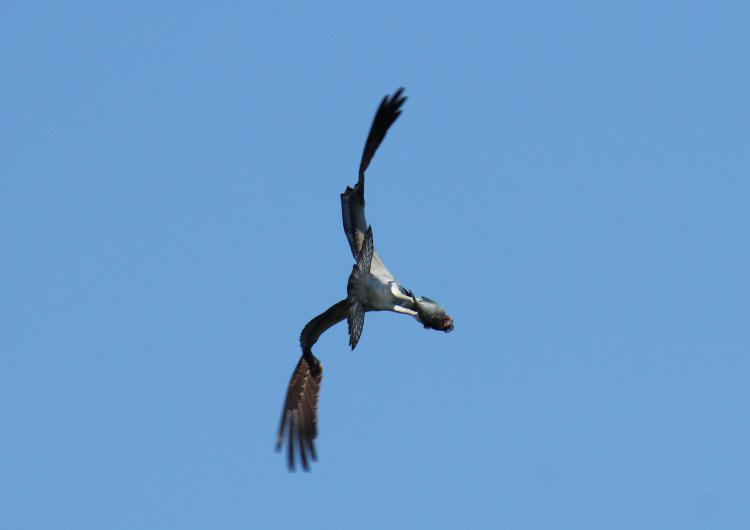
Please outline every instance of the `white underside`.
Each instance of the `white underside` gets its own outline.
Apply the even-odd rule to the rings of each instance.
[[[415,316],[417,313],[405,306],[413,304],[412,299],[402,293],[396,281],[390,278],[384,278],[376,274],[369,273],[361,281],[356,292],[358,298],[363,305],[371,310],[387,310]]]

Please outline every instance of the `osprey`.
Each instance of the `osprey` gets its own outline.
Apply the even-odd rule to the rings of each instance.
[[[418,297],[400,284],[385,266],[374,248],[372,228],[365,222],[364,173],[387,131],[401,113],[401,107],[406,99],[402,94],[404,88],[399,88],[392,96],[383,98],[374,118],[362,155],[357,183],[353,188],[348,186],[341,196],[343,227],[355,262],[347,284],[347,296],[307,323],[300,335],[302,355],[291,377],[282,414],[275,450],[280,451],[287,430],[288,432],[288,467],[294,471],[296,444],[304,471],[309,471],[309,459],[317,460],[314,444],[317,433],[317,405],[322,375],[322,365],[312,352],[311,348],[325,331],[340,321],[348,320],[349,344],[352,350],[356,347],[363,328],[365,311],[391,311],[412,316],[427,328],[448,332],[453,329],[453,321],[437,303],[426,297]]]

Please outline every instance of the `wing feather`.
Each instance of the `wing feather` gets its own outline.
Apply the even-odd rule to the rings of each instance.
[[[385,136],[389,128],[396,120],[402,112],[400,109],[407,98],[402,95],[404,88],[400,87],[391,97],[385,96],[381,102],[374,118],[366,141],[361,160],[359,171],[359,179],[358,184],[363,182],[364,174],[370,163],[375,153]]]
[[[357,259],[368,226],[365,218],[364,183],[364,174],[370,163],[376,151],[383,140],[388,130],[402,112],[401,107],[407,98],[402,95],[404,89],[400,88],[391,96],[385,96],[381,102],[374,117],[362,154],[357,183],[353,188],[348,186],[341,196],[343,226],[353,257]]]
[[[302,464],[303,470],[309,470],[308,455],[315,461],[314,439],[317,433],[317,406],[322,376],[322,365],[316,357],[310,353],[301,357],[293,373],[289,384],[280,426],[276,444],[277,451],[281,449],[285,433],[288,430],[288,466],[292,471],[295,466],[295,445],[297,445]]]
[[[323,332],[339,322],[347,318],[348,302],[345,298],[311,320],[304,328],[300,336],[300,343],[303,353],[291,377],[288,387],[276,442],[276,450],[280,452],[286,435],[288,446],[287,457],[289,469],[295,470],[295,455],[299,454],[302,467],[305,471],[309,471],[309,462],[317,460],[314,442],[317,436],[317,412],[319,395],[322,378],[322,364],[313,354],[311,349]]]
[[[356,347],[362,332],[366,308],[357,295],[359,291],[359,282],[366,281],[366,277],[369,273],[373,259],[374,247],[372,227],[368,227],[358,258],[357,263],[354,265],[347,284],[348,301],[349,305],[347,317],[350,341],[349,342],[352,350]]]

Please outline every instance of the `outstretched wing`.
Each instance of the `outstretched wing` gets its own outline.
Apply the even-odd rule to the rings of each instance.
[[[309,470],[308,455],[313,460],[317,459],[314,445],[314,441],[317,436],[317,408],[320,386],[322,379],[322,365],[313,354],[303,354],[298,363],[292,375],[288,388],[275,449],[280,451],[286,429],[288,432],[288,465],[291,471],[295,466],[295,439],[297,444],[304,471]]]
[[[325,311],[311,320],[304,328],[300,336],[302,355],[292,375],[288,388],[276,443],[276,451],[281,450],[286,431],[288,430],[288,464],[290,471],[295,469],[295,443],[305,472],[309,469],[309,459],[316,460],[317,456],[315,451],[314,442],[317,436],[317,407],[322,375],[322,365],[312,352],[311,348],[325,331],[337,323],[347,318],[348,302],[344,299],[335,304]]]
[[[380,144],[384,138],[388,129],[395,121],[401,113],[400,108],[407,98],[402,95],[404,89],[401,87],[391,97],[385,96],[382,100],[374,118],[366,141],[361,160],[358,183],[363,183],[364,178],[364,174],[371,160]]]
[[[402,94],[404,88],[400,88],[391,96],[385,96],[381,102],[374,118],[364,147],[359,170],[358,180],[354,188],[348,186],[341,196],[343,226],[354,258],[357,260],[367,227],[364,209],[364,174],[372,159],[377,149],[383,140],[389,128],[395,121],[401,113],[401,107],[406,99]]]

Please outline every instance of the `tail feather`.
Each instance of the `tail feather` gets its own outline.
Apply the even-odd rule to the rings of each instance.
[[[362,247],[360,251],[357,263],[354,265],[347,284],[348,302],[348,312],[347,316],[349,333],[349,343],[352,350],[355,348],[360,338],[364,323],[365,307],[356,294],[358,290],[357,286],[360,281],[364,281],[367,274],[369,273],[373,258],[374,250],[372,227],[368,227]]]

